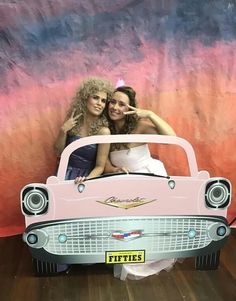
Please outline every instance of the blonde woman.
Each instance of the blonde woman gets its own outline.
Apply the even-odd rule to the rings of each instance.
[[[104,114],[104,111],[106,104],[114,89],[109,81],[95,77],[86,79],[77,91],[73,102],[66,119],[61,128],[55,145],[55,149],[58,156],[59,156],[65,147],[72,142],[80,138],[92,135],[106,135],[110,134],[107,120]],[[71,154],[69,161],[65,179],[70,180],[75,179],[75,183],[78,183],[86,179],[98,176],[103,173],[105,165],[109,152],[109,144],[102,144],[100,145],[88,145],[78,149]]]

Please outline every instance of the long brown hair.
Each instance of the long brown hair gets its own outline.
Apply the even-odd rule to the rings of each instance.
[[[109,115],[107,112],[107,117],[111,134],[130,134],[136,127],[138,122],[138,118],[136,114],[126,115],[125,117],[125,121],[124,125],[120,131],[119,132],[116,130],[114,122],[110,119]],[[128,96],[129,100],[129,105],[134,106],[132,107],[137,107],[136,93],[132,87],[126,86],[121,86],[117,88],[116,88],[113,94],[116,92],[120,92],[123,93]],[[113,151],[114,150],[121,149],[121,147],[128,148],[128,144],[126,143],[115,143],[111,145],[111,150]]]
[[[137,125],[138,119],[136,115],[126,115],[125,117],[125,121],[124,125],[120,131],[118,132],[116,131],[114,123],[110,118],[108,114],[107,113],[107,118],[109,123],[109,127],[111,131],[111,134],[128,134],[132,132],[135,128]],[[132,87],[126,86],[123,86],[116,88],[113,94],[116,92],[120,92],[123,93],[128,96],[129,100],[129,105],[134,106],[132,107],[137,107],[136,93],[133,89]]]

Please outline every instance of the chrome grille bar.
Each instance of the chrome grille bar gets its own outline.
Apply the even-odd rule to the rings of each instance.
[[[207,230],[209,226],[217,222],[213,219],[201,217],[146,217],[138,217],[124,218],[120,217],[106,218],[96,218],[72,220],[56,222],[41,228],[48,236],[48,241],[44,248],[49,253],[60,255],[98,254],[104,253],[105,251],[133,249],[144,249],[154,253],[186,251],[202,248],[210,244],[212,240],[209,236]],[[112,233],[119,231],[130,231],[135,229],[142,229],[142,235],[136,239],[128,241],[121,241],[112,237]],[[61,234],[65,235],[67,239],[65,242],[59,242],[58,238]],[[187,235],[192,228],[196,233],[195,237],[191,238]]]

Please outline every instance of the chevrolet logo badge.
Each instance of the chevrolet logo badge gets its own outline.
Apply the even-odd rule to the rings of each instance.
[[[111,197],[110,197],[105,200],[101,201],[96,201],[102,204],[124,209],[128,209],[146,204],[157,200],[155,199],[150,200],[143,198],[137,197],[133,199],[120,199],[113,196]]]

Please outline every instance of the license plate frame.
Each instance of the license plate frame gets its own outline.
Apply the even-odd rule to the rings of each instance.
[[[105,263],[108,264],[117,264],[136,263],[145,263],[145,250],[117,250],[115,251],[106,251],[105,254]]]

